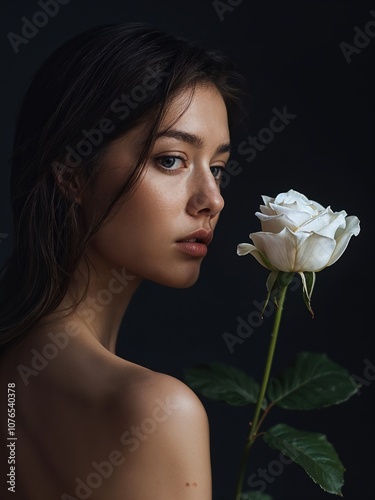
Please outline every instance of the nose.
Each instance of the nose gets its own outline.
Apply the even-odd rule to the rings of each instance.
[[[207,168],[197,169],[191,181],[190,195],[187,207],[188,213],[193,216],[200,215],[206,215],[211,219],[215,217],[220,213],[224,206],[224,200],[220,192],[219,182],[214,177],[210,169],[206,167]]]

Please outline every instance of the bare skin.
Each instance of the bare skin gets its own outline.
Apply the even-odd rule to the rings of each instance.
[[[173,133],[161,137],[156,142],[140,186],[96,236],[88,251],[95,269],[90,273],[89,300],[67,318],[61,310],[73,302],[73,290],[69,291],[58,310],[31,332],[22,344],[3,359],[0,366],[1,393],[6,395],[8,382],[16,383],[16,492],[1,497],[22,500],[67,500],[88,498],[92,500],[210,500],[212,496],[208,422],[206,412],[198,397],[180,380],[132,363],[116,355],[115,347],[120,325],[133,294],[144,279],[177,288],[191,286],[197,279],[203,258],[184,253],[177,242],[198,229],[214,230],[224,203],[219,188],[217,167],[224,167],[229,155],[229,135],[225,105],[216,88],[200,86],[196,90],[192,102],[183,115],[178,117],[186,102],[186,93],[175,99],[160,129],[173,123]],[[96,191],[81,197],[79,181],[71,187],[87,221],[103,206],[126,174],[126,166],[136,159],[145,131],[136,129],[111,145]],[[88,277],[86,268],[82,263],[75,275],[83,287]],[[1,471],[8,471],[8,450],[1,449]],[[7,435],[7,416],[3,410],[0,418],[2,435]]]

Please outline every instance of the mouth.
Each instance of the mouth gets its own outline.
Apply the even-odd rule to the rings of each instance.
[[[196,257],[201,258],[206,256],[207,252],[207,247],[212,240],[213,234],[212,230],[201,229],[181,239],[176,242],[179,249],[184,253],[192,257]]]
[[[179,243],[195,243],[202,244],[206,246],[208,246],[211,242],[213,238],[213,234],[212,230],[201,229],[193,233],[177,241]]]

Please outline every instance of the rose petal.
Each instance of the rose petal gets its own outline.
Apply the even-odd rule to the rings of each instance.
[[[245,243],[242,243],[237,245],[237,254],[241,256],[251,253],[250,254],[255,257],[258,262],[266,268],[270,270],[274,270],[274,269],[270,264],[262,253],[253,245]]]
[[[327,264],[335,248],[335,240],[313,233],[306,233],[302,232],[294,233],[288,228],[276,234],[260,232],[250,234],[251,238],[258,250],[264,254],[270,262],[272,266],[281,271],[288,272],[294,272],[315,271],[319,270]]]
[[[263,201],[264,205],[268,206],[270,203],[274,202],[274,198],[270,197],[266,195],[262,195],[261,197]]]
[[[304,195],[295,190],[291,189],[288,192],[277,195],[274,201],[275,204],[279,204],[290,205],[297,202],[299,207],[302,208],[306,206],[310,206],[314,208],[317,212],[324,210],[324,207],[320,204],[312,200],[310,200]]]
[[[336,243],[334,239],[323,236],[317,233],[307,233],[307,237],[298,249],[296,263],[296,267],[299,271],[306,272],[306,271],[313,272],[317,272],[325,268],[336,246]],[[295,235],[303,234],[299,232]]]
[[[294,201],[299,200],[304,204],[308,203],[308,198],[304,195],[295,190],[291,189],[286,192],[278,194],[275,199],[275,203],[293,203]]]
[[[292,272],[295,260],[296,249],[295,240],[289,236],[294,233],[287,228],[276,234],[267,232],[250,233],[250,236],[256,247],[261,252],[266,255],[271,264],[278,270],[286,272]]]
[[[331,238],[335,238],[335,234],[339,227],[345,228],[346,223],[345,220],[346,215],[347,215],[345,211],[337,212],[335,213],[328,207],[316,217],[313,218],[308,221],[299,228],[301,231],[315,232],[323,236],[326,236]]]
[[[241,256],[245,255],[251,252],[252,248],[256,248],[252,245],[247,243],[241,243],[237,245],[237,253],[240,257]]]
[[[271,204],[270,207],[274,210],[276,214],[283,214],[283,213],[287,215],[291,218],[293,218],[293,214],[296,214],[297,220],[301,217],[304,217],[301,223],[309,218],[315,216],[320,212],[313,207],[308,205],[301,205],[297,203],[293,203],[295,204],[285,205],[286,204],[281,205]],[[300,223],[296,224],[300,226]]]
[[[270,208],[269,206],[261,205],[260,206],[260,211],[261,213],[266,215],[268,216],[272,216],[276,215],[275,211]],[[259,213],[259,212],[256,212],[256,216]]]
[[[269,216],[256,212],[255,214],[261,221],[261,226],[263,231],[273,232],[276,233],[281,231],[285,227],[289,227],[293,231],[297,230],[300,225],[312,217],[308,214],[299,214],[302,216],[299,218],[297,212],[287,212],[276,215]]]
[[[337,232],[335,237],[336,241],[336,246],[327,265],[329,266],[336,262],[341,256],[347,247],[351,237],[359,235],[360,229],[360,223],[359,219],[355,216],[347,216],[346,219],[346,227],[342,231],[341,227]]]

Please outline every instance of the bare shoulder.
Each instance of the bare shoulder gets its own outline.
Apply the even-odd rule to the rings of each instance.
[[[135,500],[145,500],[159,498],[173,498],[177,500],[187,500],[191,498],[195,500],[211,500],[212,495],[209,433],[208,418],[203,405],[199,398],[185,383],[171,376],[151,371],[140,370],[132,387],[135,410],[129,423],[128,405],[124,402],[124,416],[128,424],[120,439],[123,454],[128,464],[127,472],[120,478]]]
[[[170,410],[171,414],[174,412],[188,414],[191,416],[195,414],[197,418],[207,421],[206,413],[203,404],[196,394],[182,381],[174,377],[169,375],[138,367],[131,380],[132,389],[138,396],[138,400],[140,404],[139,411],[150,411],[156,405],[158,407],[163,400]]]
[[[45,338],[31,338],[19,352],[10,355],[0,367],[0,380],[15,380],[17,385],[18,476],[24,491],[39,491],[39,485],[43,483],[45,498],[56,498],[62,492],[72,495],[78,490],[91,491],[89,500],[122,500],[127,497],[136,500],[160,500],[168,498],[176,500],[212,500],[208,421],[205,409],[197,395],[183,382],[171,376],[153,371],[122,359],[102,348],[72,340],[52,358],[41,358],[45,352]],[[43,458],[35,461],[35,456],[43,457],[52,442],[55,450],[66,450],[66,453],[51,453],[46,464]],[[91,487],[91,477],[100,478],[100,487]],[[52,466],[60,475],[52,478],[48,472]],[[19,486],[19,497],[27,497]],[[74,422],[67,434],[67,422]],[[77,494],[68,498],[83,498]],[[44,422],[49,422],[47,429]],[[40,361],[37,365],[34,358]]]
[[[181,431],[186,435],[191,431],[196,433],[198,429],[208,432],[208,418],[204,407],[198,396],[181,380],[169,375],[138,367],[127,381],[126,397],[121,399],[122,413],[124,417],[128,419],[128,412],[131,411],[131,419],[144,419],[149,423],[152,419],[156,424],[167,422],[167,426],[160,426],[160,435],[165,439]],[[129,393],[132,403],[129,407]],[[167,436],[163,434],[166,429]]]

